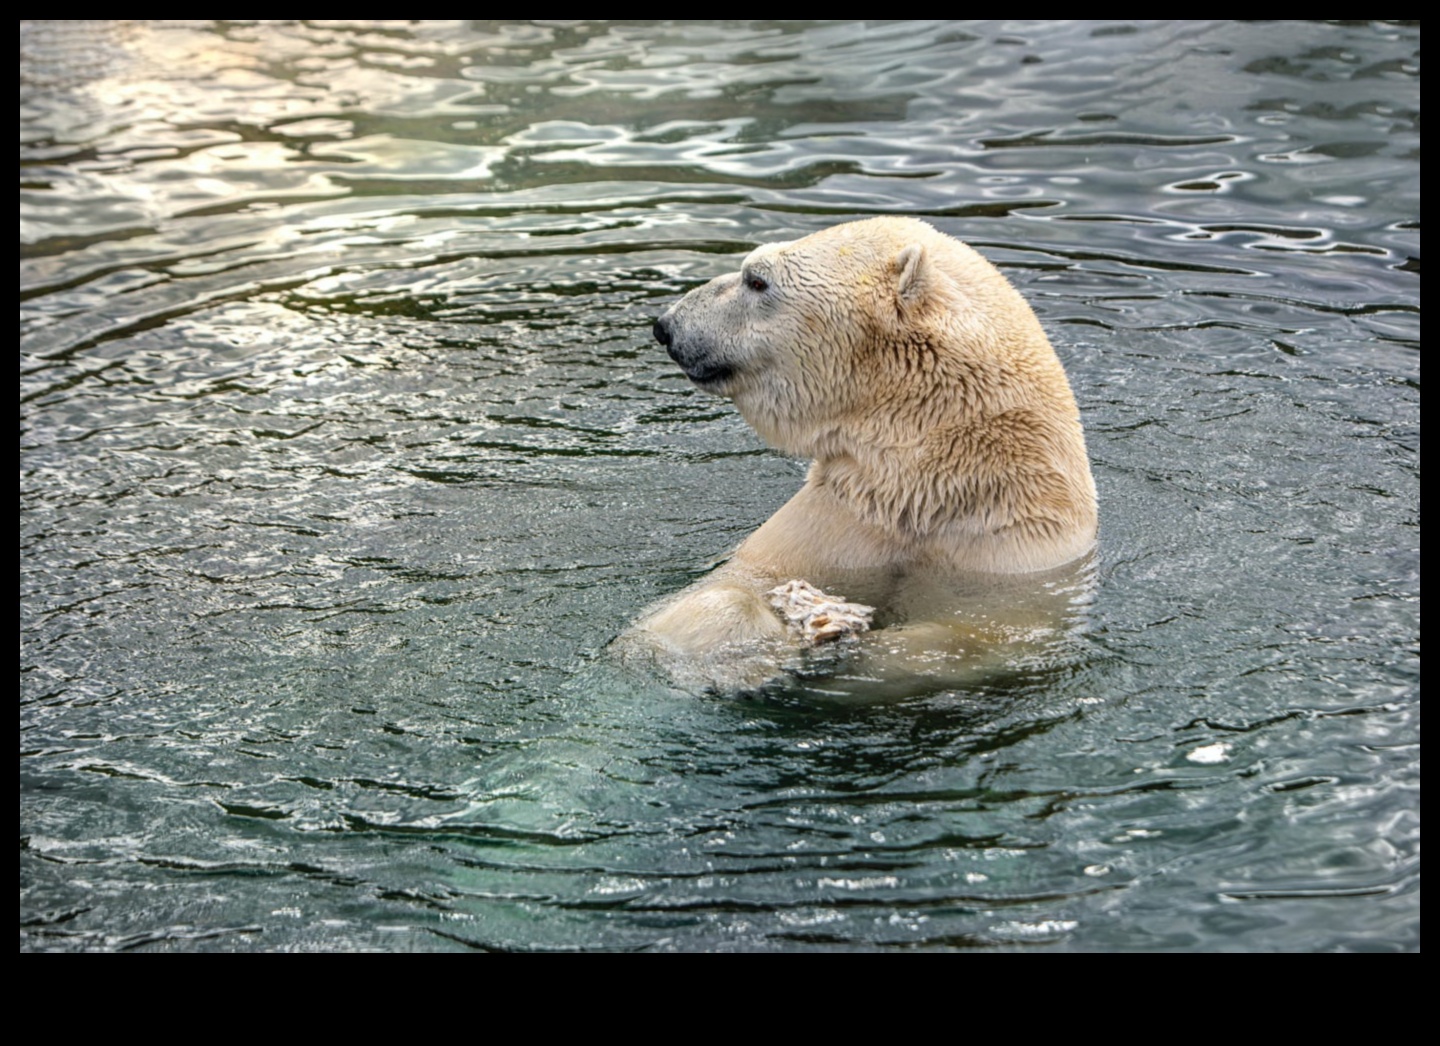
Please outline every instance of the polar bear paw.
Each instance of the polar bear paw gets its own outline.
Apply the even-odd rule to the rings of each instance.
[[[792,631],[808,644],[818,645],[866,631],[870,628],[874,608],[856,603],[845,602],[843,597],[828,595],[804,580],[790,580],[767,593],[770,603],[787,623]]]

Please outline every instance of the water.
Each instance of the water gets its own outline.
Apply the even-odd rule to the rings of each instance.
[[[1181,23],[592,24],[21,23],[21,949],[677,949],[1413,950],[1418,948],[1419,445],[1419,30],[1417,24]],[[612,664],[603,649],[647,604],[696,578],[797,489],[805,466],[766,450],[727,404],[694,390],[649,336],[660,310],[758,245],[878,212],[921,215],[990,256],[1030,299],[1068,368],[1083,413],[1100,493],[1102,537],[1090,626],[1073,660],[880,705],[836,705],[800,692],[758,701],[692,697]]]

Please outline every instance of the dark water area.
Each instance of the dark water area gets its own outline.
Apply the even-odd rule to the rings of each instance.
[[[1004,23],[20,23],[20,913],[22,950],[1419,950],[1419,29],[1417,23],[1182,22]],[[727,403],[694,389],[650,336],[662,309],[760,244],[879,214],[919,215],[985,253],[1031,301],[1068,370],[1086,425],[1102,511],[1095,596],[1073,659],[895,702],[836,705],[795,691],[758,701],[686,694],[613,665],[604,648],[647,605],[698,577],[798,489],[806,465],[767,449]]]

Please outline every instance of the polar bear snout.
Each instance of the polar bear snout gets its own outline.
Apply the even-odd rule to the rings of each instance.
[[[654,322],[653,331],[655,339],[666,348],[668,354],[694,383],[711,391],[717,391],[717,387],[734,376],[734,367],[723,360],[701,339],[678,330],[672,314],[676,311],[672,308]]]

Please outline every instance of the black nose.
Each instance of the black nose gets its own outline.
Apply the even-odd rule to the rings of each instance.
[[[663,317],[656,320],[653,327],[653,334],[655,338],[662,346],[669,347],[672,341],[672,337]]]

